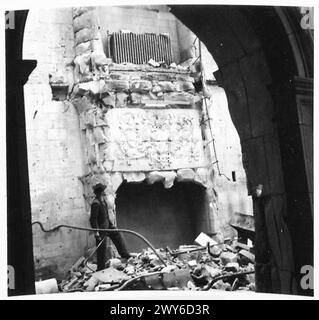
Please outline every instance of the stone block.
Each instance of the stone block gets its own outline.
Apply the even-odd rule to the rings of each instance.
[[[166,178],[162,175],[162,173],[158,171],[153,171],[155,172],[150,172],[147,176],[147,182],[151,184],[155,183],[156,182],[162,181]]]
[[[92,80],[94,81],[85,82],[78,84],[78,88],[83,91],[85,92],[88,91],[95,95],[96,94],[104,92],[105,88],[105,84],[104,80]]]
[[[173,92],[169,93],[164,93],[164,100],[176,102],[183,102],[191,104],[193,104],[195,100],[193,95],[186,92]]]
[[[149,72],[149,73],[142,74],[141,77],[142,80],[157,81],[170,81],[175,80],[175,74],[169,73],[153,73]]]
[[[177,172],[177,180],[178,182],[187,181],[193,181],[195,177],[195,172],[191,169],[179,169]]]
[[[193,82],[189,81],[185,81],[187,82],[183,82],[182,85],[183,91],[190,92],[195,92],[195,88]]]
[[[188,74],[182,75],[184,74],[177,74],[175,78],[176,81],[186,82],[190,82],[193,83],[194,79]]]
[[[131,86],[132,93],[133,92],[139,92],[141,93],[149,91],[152,89],[152,83],[150,81],[142,80],[138,80],[136,81],[132,81]]]
[[[163,174],[165,178],[164,183],[163,181],[164,187],[165,188],[171,188],[173,186],[176,176],[176,172],[172,171],[167,171],[169,172],[163,172]]]
[[[130,87],[129,84],[130,83],[126,80],[105,80],[104,92],[113,91],[128,91]]]
[[[86,42],[90,40],[96,39],[100,39],[100,34],[98,29],[93,27],[94,28],[86,28],[82,29],[75,33],[75,45],[79,45],[81,43]]]
[[[159,82],[158,82],[157,86],[162,90],[160,91],[167,92],[173,92],[175,89],[173,83],[169,81],[161,81]]]
[[[121,73],[111,73],[110,76],[111,79],[114,80],[130,80],[130,76],[129,74]]]
[[[142,94],[138,93],[132,92],[130,96],[130,100],[131,104],[132,104],[136,105],[141,104],[142,96]]]
[[[194,92],[195,90],[193,83],[194,82],[188,81],[175,81],[174,83],[174,87],[175,91],[180,92],[184,91],[187,92]]]
[[[97,17],[95,13],[95,11],[89,10],[78,16],[73,19],[73,24],[74,32],[78,32],[80,30],[84,28],[90,28],[95,25],[97,25]]]
[[[149,101],[152,100],[158,100],[156,96],[154,94],[150,93],[151,94],[145,93],[144,94],[142,93],[132,92],[130,96],[130,103],[134,105],[145,104]]]
[[[103,98],[102,99],[103,103],[108,106],[112,107],[116,107],[115,106],[116,95],[114,93],[110,92],[109,92],[107,96]]]
[[[73,13],[73,18],[77,17],[81,15],[90,11],[94,10],[94,7],[74,7],[73,10],[72,15]]]
[[[129,96],[127,93],[122,92],[118,92],[117,94],[116,92],[116,102],[115,104],[117,108],[125,107],[127,105]]]
[[[220,256],[220,259],[223,265],[227,265],[228,263],[237,262],[237,255],[235,253],[229,252],[222,252]]]
[[[84,42],[79,44],[75,47],[75,55],[77,56],[82,54],[87,53],[91,50],[91,41],[86,41],[88,42]]]
[[[127,173],[123,173],[123,179],[127,181],[128,182],[140,182],[144,181],[146,177],[144,173],[142,172],[125,172]]]

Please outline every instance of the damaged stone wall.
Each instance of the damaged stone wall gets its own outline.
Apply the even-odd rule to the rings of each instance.
[[[169,33],[172,41],[173,59],[181,63],[180,51],[191,38],[185,37],[175,17],[168,11],[166,6],[139,6],[138,8],[128,7],[81,7],[70,9],[30,11],[25,35],[24,58],[36,59],[39,63],[25,87],[29,164],[33,221],[40,220],[49,228],[61,223],[88,226],[89,209],[92,198],[92,185],[99,181],[108,182],[107,198],[111,216],[115,222],[115,201],[116,191],[123,181],[155,183],[161,181],[165,188],[170,188],[174,181],[190,181],[205,187],[208,206],[207,218],[209,227],[205,231],[212,235],[227,225],[229,212],[240,207],[233,191],[230,197],[217,196],[229,191],[231,182],[222,183],[222,177],[216,176],[216,165],[209,167],[216,160],[212,154],[212,144],[206,145],[210,136],[207,130],[207,119],[213,114],[221,117],[213,123],[216,135],[232,121],[220,114],[229,114],[227,109],[218,107],[210,116],[204,113],[202,95],[196,92],[191,74],[182,66],[167,68],[130,65],[115,65],[104,53],[107,30],[113,32],[125,29],[135,32]],[[39,275],[45,271],[57,273],[67,270],[71,262],[85,253],[86,249],[94,244],[94,239],[87,233],[67,230],[44,235],[36,225],[34,231],[34,247],[36,267]],[[225,151],[224,146],[229,146],[232,135],[223,135],[218,153],[220,162],[228,162],[229,157],[239,159],[234,165],[241,170],[239,141],[233,151]],[[244,191],[245,179],[236,170],[238,180],[231,185],[237,190]],[[211,101],[217,94],[215,89]]]
[[[141,182],[145,180],[151,183],[162,180],[166,188],[172,187],[174,180],[200,183],[207,187],[207,199],[211,204],[207,213],[208,228],[211,234],[217,233],[213,225],[213,208],[214,194],[209,149],[204,147],[205,130],[201,128],[202,112],[201,114],[202,96],[196,93],[190,73],[186,68],[174,66],[170,68],[162,68],[145,65],[122,64],[118,65],[105,57],[100,49],[101,40],[100,21],[97,17],[98,8],[78,8],[73,10],[73,22],[75,37],[75,75],[76,83],[70,96],[72,103],[78,110],[85,143],[85,174],[82,179],[88,211],[93,198],[92,187],[100,181],[108,186],[106,191],[110,217],[116,222],[115,198],[117,190],[123,181],[130,182]],[[84,44],[87,48],[84,54],[81,49]],[[95,60],[99,55],[99,63]]]
[[[77,112],[73,105],[60,101],[54,101],[50,81],[58,78],[61,84],[72,81],[72,68],[68,67],[74,58],[74,39],[71,9],[37,10],[30,10],[25,31],[23,59],[37,59],[37,67],[30,76],[28,81],[24,88],[29,172],[32,215],[32,221],[41,221],[47,229],[63,223],[67,224],[88,226],[88,217],[85,207],[82,184],[77,177],[83,175],[83,164],[79,128],[79,121]],[[43,233],[36,224],[33,228],[33,239],[36,279],[62,275],[79,256],[83,255],[89,245],[87,234],[79,231],[66,229],[50,233]]]
[[[110,64],[108,68],[108,74],[104,73],[94,79],[89,79],[76,85],[71,96],[71,101],[79,112],[81,125],[86,141],[85,146],[86,154],[85,158],[86,172],[82,179],[85,189],[85,193],[88,207],[92,200],[92,186],[100,181],[108,185],[107,193],[109,202],[109,209],[115,212],[114,204],[117,190],[123,181],[132,182],[141,182],[145,180],[150,184],[162,181],[166,189],[173,186],[174,181],[184,181],[197,183],[206,187],[212,202],[213,200],[213,182],[211,178],[210,155],[203,141],[204,131],[201,127],[201,96],[195,92],[191,77],[188,72],[174,68],[169,69],[132,65],[120,65]],[[211,233],[216,232],[210,228]]]

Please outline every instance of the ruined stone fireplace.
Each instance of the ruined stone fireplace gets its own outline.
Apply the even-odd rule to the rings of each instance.
[[[137,66],[109,65],[109,78],[101,78],[79,83],[73,93],[72,101],[79,111],[85,157],[86,174],[82,178],[88,210],[93,197],[92,190],[93,185],[101,182],[107,185],[107,198],[110,214],[120,227],[139,231],[147,236],[157,245],[168,245],[175,246],[179,243],[192,243],[197,232],[204,231],[210,234],[214,233],[213,225],[211,220],[213,203],[212,178],[213,172],[211,168],[209,151],[205,146],[205,131],[202,126],[201,96],[195,92],[190,75],[186,71]],[[128,243],[133,243],[132,250],[139,250],[141,245],[130,239]],[[156,198],[157,208],[153,210],[150,201]],[[130,209],[134,205],[134,210]]]

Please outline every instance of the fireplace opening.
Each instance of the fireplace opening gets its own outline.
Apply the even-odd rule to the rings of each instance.
[[[151,185],[145,182],[141,183],[124,183],[118,188],[116,200],[117,222],[119,228],[124,228],[139,232],[143,235],[157,248],[164,248],[168,247],[174,249],[185,244],[193,244],[196,237],[201,231],[209,233],[209,224],[208,215],[209,205],[206,196],[206,188],[192,182],[176,182],[170,189],[165,189],[162,183],[158,182]],[[139,252],[145,248],[145,244],[139,239],[131,235],[124,235],[128,248],[132,252]]]

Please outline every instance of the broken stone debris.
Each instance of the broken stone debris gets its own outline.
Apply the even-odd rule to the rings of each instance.
[[[209,244],[208,242],[207,247],[195,245],[181,245],[178,249],[162,248],[156,250],[167,266],[162,263],[156,254],[149,248],[135,254],[129,259],[112,258],[106,262],[106,269],[96,272],[96,264],[89,262],[85,264],[85,259],[80,258],[70,270],[67,278],[59,283],[59,292],[92,291],[151,290],[186,290],[201,291],[222,290],[231,291],[238,290],[255,291],[254,266],[254,254],[238,247],[237,242]]]

